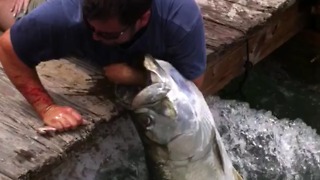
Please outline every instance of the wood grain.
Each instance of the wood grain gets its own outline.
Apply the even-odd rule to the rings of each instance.
[[[103,81],[103,79],[96,69],[89,65],[78,61],[59,60],[42,63],[37,67],[42,81],[56,102],[63,105],[68,105],[77,109],[85,118],[91,122],[89,125],[81,127],[75,131],[59,134],[52,137],[44,137],[36,133],[35,129],[44,125],[42,121],[38,118],[34,111],[24,99],[22,95],[16,90],[7,78],[2,69],[0,69],[0,122],[0,147],[1,151],[0,156],[0,160],[3,160],[0,167],[0,174],[11,179],[26,178],[27,174],[41,172],[41,169],[47,165],[58,163],[62,156],[66,156],[68,150],[72,149],[77,143],[85,141],[90,135],[95,127],[99,124],[108,121],[113,118],[118,114],[117,110],[109,99],[107,99],[111,89],[101,83],[99,88],[94,88],[98,85],[93,82]],[[107,88],[106,92],[100,89]]]
[[[206,27],[206,31],[211,32],[216,29],[215,33],[207,34],[207,48],[211,50],[207,55],[207,66],[204,84],[201,90],[205,95],[214,94],[220,90],[234,78],[239,75],[245,70],[244,66],[247,60],[254,64],[260,61],[296,34],[307,25],[309,9],[301,5],[301,1],[283,0],[266,0],[262,1],[252,0],[230,0],[226,1],[206,0],[197,0],[199,6],[202,11],[205,22],[212,22],[230,28],[228,29],[221,27],[217,28],[210,26]],[[218,40],[216,42],[211,40],[211,36]]]
[[[82,60],[70,59],[61,59],[42,63],[37,67],[42,82],[57,103],[74,107],[91,123],[74,131],[60,134],[52,137],[39,136],[34,129],[43,126],[42,122],[20,94],[12,85],[0,67],[0,150],[0,179],[27,179],[31,177],[38,180],[41,175],[53,170],[57,164],[65,163],[70,153],[78,151],[78,145],[88,143],[88,139],[99,126],[117,117],[121,111],[112,102],[112,88],[102,76],[100,70]],[[255,64],[273,51],[302,28],[307,17],[296,8],[289,7],[297,7],[298,1],[288,0],[196,0],[204,18],[207,49],[207,58],[208,64],[205,77],[205,84],[202,90],[205,94],[213,94],[222,88],[233,78],[243,72],[243,66],[248,56]],[[291,15],[286,18],[281,17],[286,15]]]

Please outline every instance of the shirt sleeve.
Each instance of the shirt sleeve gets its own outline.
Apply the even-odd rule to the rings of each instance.
[[[173,25],[170,29],[167,42],[169,42],[167,46],[169,61],[184,77],[190,80],[194,80],[205,72],[206,66],[206,49],[204,27],[202,18],[199,12],[198,16],[189,29],[183,28],[183,26]]]
[[[68,26],[70,29],[70,24],[66,15],[63,7],[60,0],[56,0],[52,1],[47,1],[16,22],[10,29],[10,33],[12,45],[17,55],[24,63],[30,67],[34,67],[42,61],[60,58],[65,55],[68,45]]]

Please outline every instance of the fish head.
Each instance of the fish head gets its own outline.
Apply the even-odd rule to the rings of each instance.
[[[187,95],[180,91],[179,87],[168,73],[150,56],[146,56],[144,63],[144,65],[150,73],[150,84],[139,92],[133,99],[131,107],[134,112],[135,120],[139,128],[149,140],[155,143],[163,145],[167,145],[175,139],[185,134],[189,134],[195,130],[193,129],[197,126],[195,119],[196,114]]]
[[[134,106],[134,117],[136,124],[139,128],[149,140],[155,143],[163,145],[167,145],[175,139],[175,138],[185,134],[189,134],[193,131],[193,127],[194,121],[189,121],[194,118],[194,115],[192,109],[181,102],[176,101],[176,99],[171,99],[168,95],[170,92],[170,88],[163,83],[157,83],[147,87],[138,94],[135,98],[133,102]]]
[[[174,107],[171,103],[166,97],[152,104],[139,108],[134,111],[135,120],[137,125],[146,138],[155,143],[163,145],[168,144],[174,135],[177,127],[176,121],[177,117],[177,113]]]
[[[118,104],[131,112],[132,119],[139,133],[141,138],[160,149],[164,147],[168,148],[181,150],[182,145],[190,147],[195,147],[196,145],[195,141],[199,141],[194,139],[199,128],[199,120],[197,112],[194,105],[196,95],[193,93],[192,84],[190,85],[172,65],[164,61],[156,60],[151,56],[146,55],[142,64],[146,70],[149,77],[149,82],[145,87],[131,86],[117,85],[115,91],[116,99]],[[182,153],[184,154],[188,154],[192,153],[192,149],[188,153]]]
[[[164,61],[154,59],[150,56],[146,56],[143,63],[149,75],[149,82],[145,87],[135,88],[135,91],[129,88],[125,88],[117,92],[129,92],[130,96],[123,95],[123,93],[118,94],[119,99],[129,99],[128,104],[133,116],[132,119],[138,131],[148,156],[155,162],[155,166],[169,162],[171,167],[175,165],[182,167],[187,167],[189,162],[198,160],[203,161],[210,160],[209,166],[216,164],[216,159],[221,161],[220,163],[225,169],[230,162],[225,161],[227,156],[222,144],[222,140],[218,138],[218,134],[214,124],[213,118],[202,94],[192,82],[184,78],[171,64]],[[173,174],[178,175],[174,177],[184,176],[185,172],[177,169]],[[213,153],[216,153],[218,158],[212,159]],[[203,167],[208,168],[205,162]],[[178,178],[169,178],[172,179],[180,179]],[[160,165],[160,169],[164,167]],[[222,150],[225,153],[221,154]]]

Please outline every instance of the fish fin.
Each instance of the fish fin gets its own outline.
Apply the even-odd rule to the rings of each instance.
[[[223,160],[223,156],[218,142],[216,138],[215,141],[218,143],[213,143],[213,150],[216,155],[217,158],[221,166],[223,173],[225,170],[224,162]],[[216,134],[215,135],[216,137]]]
[[[148,86],[139,92],[134,98],[132,102],[132,108],[135,109],[148,104],[152,104],[164,98],[170,90],[170,87],[166,86],[168,85],[164,83],[156,83],[149,86]]]
[[[235,178],[235,180],[243,180],[243,178],[238,171],[234,168],[233,169],[233,174]]]
[[[215,143],[218,145],[214,147],[217,154],[217,157],[220,162],[221,166],[222,169],[225,174],[231,176],[233,175],[233,172],[231,170],[234,168],[225,148],[222,142],[222,140],[219,133],[215,127],[213,130],[213,131]]]

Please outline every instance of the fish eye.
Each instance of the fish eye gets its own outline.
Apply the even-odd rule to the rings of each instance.
[[[149,129],[151,126],[153,121],[153,117],[152,116],[148,116],[144,118],[143,118],[141,122],[142,126],[147,129]]]

